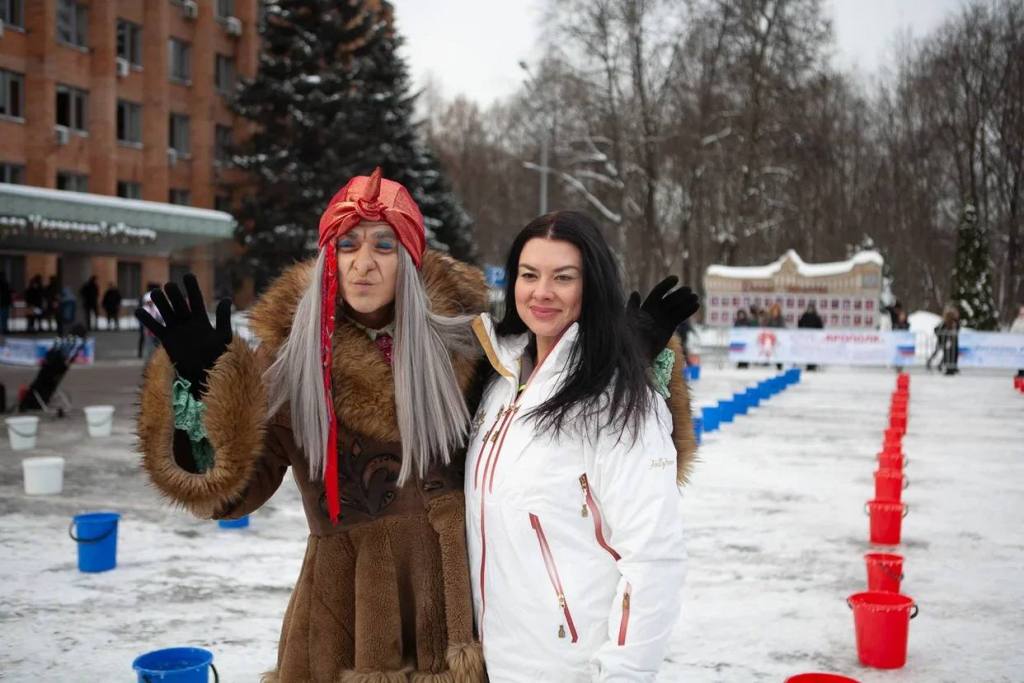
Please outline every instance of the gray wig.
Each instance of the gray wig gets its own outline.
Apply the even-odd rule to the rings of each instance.
[[[420,275],[407,252],[399,247],[395,311],[395,334],[392,364],[397,419],[403,455],[398,484],[403,485],[413,474],[423,478],[433,462],[450,463],[452,451],[464,445],[469,417],[464,397],[456,379],[451,357],[453,353],[470,359],[480,353],[471,329],[474,315],[442,316],[433,312]],[[321,283],[326,254],[321,250],[310,284],[299,302],[289,335],[264,377],[270,392],[269,415],[273,415],[288,401],[295,444],[305,452],[311,480],[321,479],[326,463],[325,453],[329,429],[326,397],[322,387],[320,344]]]

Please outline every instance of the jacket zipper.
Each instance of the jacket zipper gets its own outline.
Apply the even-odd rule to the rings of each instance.
[[[618,646],[625,646],[627,633],[630,612],[631,592],[631,584],[627,583],[624,592],[622,602],[622,610],[618,638]]]
[[[482,441],[475,468],[474,477],[475,488],[479,488],[479,476],[481,463],[484,459],[483,454],[488,443],[491,439],[492,435],[496,436],[496,431],[500,431],[499,424],[503,419],[508,411],[511,410],[511,406],[507,407],[503,407],[498,413],[493,423],[486,433]]]
[[[560,625],[558,632],[558,637],[565,638],[565,626],[568,628],[572,643],[577,643],[578,635],[567,603],[562,585],[555,562],[537,514],[529,513],[530,522],[536,533],[549,578],[556,593],[559,606],[562,610],[566,621],[565,625]]]
[[[599,545],[609,553],[615,561],[619,561],[621,558],[620,554],[611,547],[605,539],[604,534],[603,521],[600,510],[593,497],[589,485],[587,476],[584,472],[579,478],[579,482],[585,498],[581,513],[582,517],[592,516],[596,539]]]
[[[506,409],[501,410],[483,442],[476,467],[475,478],[475,488],[480,488],[479,468],[485,446],[490,442],[491,447],[487,455],[487,462],[484,467],[483,480],[487,479],[488,468],[492,466],[492,457],[494,453],[499,435],[504,429],[506,433],[514,411],[513,406],[509,405]],[[486,609],[485,575],[486,571],[486,551],[485,502],[486,490],[482,490],[480,501],[480,522],[481,544],[480,576],[481,611],[478,629],[482,643],[484,635],[484,616]]]

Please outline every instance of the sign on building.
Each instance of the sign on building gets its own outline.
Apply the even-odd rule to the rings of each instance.
[[[847,261],[813,264],[805,263],[793,249],[775,262],[764,266],[740,267],[713,265],[708,268],[705,275],[704,323],[716,327],[732,327],[739,309],[749,312],[752,306],[760,310],[770,309],[774,303],[780,305],[786,327],[795,327],[801,315],[813,302],[826,328],[855,329],[877,329],[882,313],[879,308],[882,286],[883,257],[876,251],[861,251]]]

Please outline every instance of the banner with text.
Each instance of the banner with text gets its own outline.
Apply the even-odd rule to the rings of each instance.
[[[1017,334],[990,332],[962,331],[959,334],[959,359],[958,363],[960,367],[995,367],[1024,369],[1024,334]]]
[[[822,330],[763,328],[733,328],[730,334],[729,357],[732,362],[752,362],[865,365],[909,365],[914,361],[915,349],[914,333],[908,332],[864,332],[852,330]]]
[[[46,354],[53,346],[55,342],[51,340],[15,339],[8,337],[4,343],[0,344],[0,364],[27,366],[41,365]],[[74,361],[75,364],[93,364],[95,357],[95,339],[88,339],[77,355]]]

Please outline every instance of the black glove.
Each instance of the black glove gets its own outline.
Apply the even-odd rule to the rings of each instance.
[[[700,309],[699,297],[688,287],[684,286],[669,292],[678,282],[677,276],[669,276],[656,285],[641,305],[639,292],[634,291],[627,302],[627,316],[633,319],[637,326],[641,343],[645,344],[652,361],[667,345],[672,335],[680,324]]]
[[[141,307],[136,309],[135,314],[138,320],[157,337],[174,365],[178,375],[191,383],[191,393],[198,399],[206,387],[207,373],[232,340],[230,324],[231,299],[224,299],[219,302],[216,312],[216,328],[211,327],[200,288],[194,275],[189,273],[184,276],[183,281],[188,297],[188,304],[175,283],[167,283],[162,291],[158,289],[152,290],[151,297],[164,322],[163,326]]]

